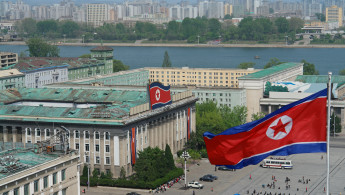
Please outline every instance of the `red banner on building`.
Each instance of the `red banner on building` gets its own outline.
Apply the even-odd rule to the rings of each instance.
[[[134,165],[136,160],[136,128],[134,127],[132,128],[131,141],[131,159],[132,165]]]

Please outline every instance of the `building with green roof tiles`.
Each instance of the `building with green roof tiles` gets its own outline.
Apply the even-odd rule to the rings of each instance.
[[[285,63],[278,65],[274,66],[270,68],[261,70],[254,73],[243,76],[238,78],[239,84],[239,88],[243,88],[246,89],[246,96],[247,100],[246,100],[248,112],[247,121],[251,121],[251,116],[256,113],[261,112],[260,107],[260,100],[263,96],[264,89],[266,82],[287,81],[294,81],[298,75],[303,75],[303,63],[287,62],[289,63]]]
[[[190,117],[191,131],[195,131],[195,104],[197,100],[190,91],[183,92],[177,95],[172,95],[173,103],[162,108],[151,110],[149,104],[146,90],[133,91],[110,89],[83,89],[61,88],[22,88],[20,89],[11,89],[0,91],[0,143],[11,148],[11,142],[28,144],[40,142],[50,138],[61,130],[68,130],[69,148],[80,151],[82,163],[90,163],[91,169],[98,169],[103,172],[111,172],[114,177],[119,177],[121,167],[125,167],[128,175],[132,174],[131,157],[131,151],[128,147],[132,133],[131,129],[135,128],[135,133],[137,137],[136,150],[140,151],[147,147],[158,147],[163,150],[166,144],[170,145],[173,153],[182,149],[186,141],[187,129],[187,119]],[[187,117],[188,109],[190,109],[191,116]]]

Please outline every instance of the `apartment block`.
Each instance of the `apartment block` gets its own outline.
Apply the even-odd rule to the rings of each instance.
[[[213,86],[238,88],[238,78],[259,71],[253,68],[247,69],[222,69],[200,68],[191,68],[187,67],[177,68],[166,68],[154,67],[150,67],[145,69],[149,71],[150,77],[150,82],[158,81],[166,85],[177,86],[192,85],[196,86],[213,87]]]
[[[343,15],[343,11],[341,7],[333,6],[331,7],[327,7],[326,10],[326,22],[333,22],[335,21],[339,23],[339,27],[343,26],[342,25]]]
[[[88,4],[87,9],[87,22],[89,25],[98,26],[102,26],[104,22],[109,20],[109,16],[108,5],[106,4]]]
[[[0,69],[6,67],[10,66],[17,63],[18,61],[18,55],[17,53],[5,52],[0,52],[1,63],[0,64]]]

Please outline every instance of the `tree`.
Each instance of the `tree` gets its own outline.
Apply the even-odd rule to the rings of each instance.
[[[315,65],[304,60],[300,61],[303,63],[303,75],[319,75],[319,72],[315,69]]]
[[[286,33],[288,31],[289,27],[289,23],[287,19],[283,17],[280,17],[275,20],[275,24],[277,27],[279,33]]]
[[[122,61],[118,60],[113,60],[113,72],[117,72],[127,70],[129,70],[129,66],[123,64]]]
[[[330,121],[330,132],[333,132],[334,134],[334,127],[335,129],[335,133],[340,133],[341,131],[341,119],[333,113],[332,113]]]
[[[292,31],[296,33],[302,30],[300,29],[303,28],[304,24],[304,20],[301,19],[296,17],[291,17],[293,18],[289,19],[289,31]]]
[[[325,22],[326,18],[324,14],[320,13],[315,13],[315,15],[319,21],[320,20],[321,22]]]
[[[22,22],[17,23],[16,29],[18,30],[20,34],[25,34],[29,36],[32,36],[36,34],[37,30],[36,24],[36,20],[35,20],[31,18],[26,18],[21,21]]]
[[[162,67],[171,67],[172,65],[170,59],[170,58],[167,51],[165,51],[164,56]]]
[[[97,178],[100,174],[98,169],[94,169],[92,172],[92,176],[93,178]]]
[[[57,32],[58,28],[58,22],[54,20],[44,20],[46,21],[41,21],[37,22],[37,31],[44,34],[44,33],[51,32]]]
[[[253,68],[255,64],[256,63],[250,62],[242,62],[244,63],[240,63],[238,66],[238,68],[243,69]]]
[[[59,28],[61,32],[61,34],[65,34],[67,37],[71,37],[73,38],[77,36],[77,33],[79,29],[79,25],[76,22],[68,20],[67,21],[63,21],[61,25],[60,25],[61,27]]]
[[[29,53],[30,57],[59,57],[59,49],[57,46],[51,45],[39,38],[32,38],[27,41],[26,42],[27,45],[29,49]]]
[[[83,177],[87,177],[88,175],[88,165],[86,164],[84,164],[83,171],[82,170],[82,175]]]
[[[345,75],[345,69],[339,71],[339,75]]]
[[[261,112],[257,112],[259,113],[253,113],[251,119],[253,121],[259,120],[260,119],[264,117],[265,117],[265,113]]]
[[[174,162],[173,156],[171,152],[170,146],[167,144],[166,143],[165,151],[165,155],[167,167],[170,170],[172,170],[176,168]]]
[[[157,147],[153,148],[149,147],[142,150],[144,151],[139,151],[138,156],[139,156],[134,167],[134,169],[136,173],[135,177],[139,180],[144,181],[153,181],[164,176],[168,171],[164,151],[161,150]]]
[[[91,58],[91,54],[84,54],[80,56],[78,57],[80,58]]]
[[[282,62],[277,58],[271,58],[269,62],[264,66],[264,69],[270,68],[277,65],[285,63],[286,62]]]
[[[232,19],[232,15],[228,14],[227,13],[224,17],[224,20],[228,19]]]
[[[269,13],[272,14],[274,13],[274,9],[273,8],[269,8]]]
[[[126,172],[124,167],[122,165],[120,172],[120,179],[125,179],[126,177]]]

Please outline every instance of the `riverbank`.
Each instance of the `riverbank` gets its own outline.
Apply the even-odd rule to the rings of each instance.
[[[206,44],[174,44],[168,43],[164,44],[158,43],[103,43],[104,46],[108,46],[129,47],[192,47],[209,48],[213,47],[220,48],[218,47],[231,48],[242,48],[240,47],[247,48],[345,48],[345,45],[296,45],[274,44],[220,44],[216,45]],[[98,46],[101,44],[99,43],[65,43],[61,44],[58,44],[58,46]],[[21,41],[16,41],[12,42],[0,42],[0,45],[26,45],[25,42]]]

